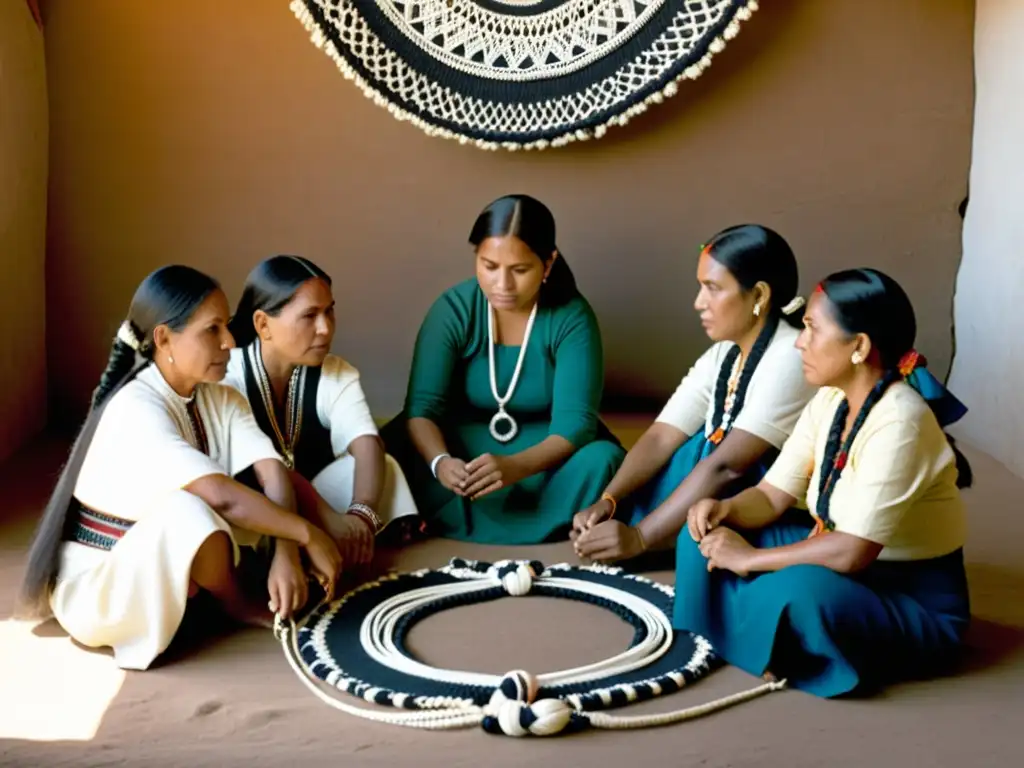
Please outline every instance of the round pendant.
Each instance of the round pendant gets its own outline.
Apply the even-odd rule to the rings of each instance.
[[[515,420],[503,409],[500,409],[492,418],[489,427],[490,432],[494,439],[503,443],[507,443],[515,437],[518,431],[518,426]],[[506,432],[499,431],[498,425],[504,422],[509,426]]]

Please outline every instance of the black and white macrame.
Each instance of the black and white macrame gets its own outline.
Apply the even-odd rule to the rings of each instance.
[[[291,9],[311,34],[313,42],[333,59],[342,73],[399,120],[412,122],[427,133],[490,149],[540,149],[603,136],[611,125],[625,125],[630,118],[676,94],[679,81],[698,78],[759,6],[756,0],[536,0],[529,2],[499,0],[292,0]]]
[[[492,564],[455,558],[444,568],[390,575],[360,587],[331,604],[316,609],[300,626],[278,619],[274,627],[293,669],[312,692],[336,709],[371,720],[432,730],[482,726],[487,732],[514,736],[549,735],[592,727],[607,729],[642,728],[692,719],[783,687],[785,682],[767,684],[702,705],[672,712],[641,716],[615,716],[602,711],[674,692],[708,673],[721,663],[704,637],[671,629],[673,588],[612,567],[557,565],[546,568],[536,561],[504,561]],[[517,670],[502,676],[430,667],[414,658],[404,643],[411,626],[428,616],[449,608],[506,597],[522,597],[531,594],[584,601],[611,610],[634,627],[634,638],[628,649],[612,658],[573,669],[537,674]],[[322,681],[354,697],[400,711],[363,708],[326,694],[314,681]]]

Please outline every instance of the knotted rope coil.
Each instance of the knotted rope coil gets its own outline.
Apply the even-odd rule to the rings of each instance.
[[[493,564],[453,559],[446,568],[391,575],[357,588],[332,604],[319,606],[299,627],[293,620],[275,619],[275,632],[295,673],[317,697],[345,713],[378,722],[432,730],[443,730],[480,726],[490,734],[546,736],[588,728],[629,729],[659,726],[696,718],[785,687],[785,681],[769,683],[707,703],[666,713],[635,716],[614,715],[599,711],[675,691],[710,670],[717,660],[705,638],[673,631],[665,609],[674,597],[671,588],[612,567],[556,565],[546,569],[536,561],[504,561]],[[522,597],[533,593],[584,600],[614,610],[637,630],[629,649],[606,660],[571,669],[541,674],[516,669],[502,676],[430,667],[416,660],[404,649],[404,636],[417,620],[444,608],[508,596]],[[325,682],[372,703],[394,706],[398,711],[359,707],[324,692],[317,682]],[[330,643],[343,646],[347,668],[343,670],[330,651]],[[412,694],[398,690],[398,683],[418,691]],[[377,685],[366,678],[379,677]]]

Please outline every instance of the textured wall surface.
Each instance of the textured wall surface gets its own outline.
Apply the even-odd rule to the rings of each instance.
[[[51,318],[74,318],[74,323],[50,323],[53,394],[81,408],[102,369],[111,337],[140,278],[164,262],[184,262],[204,268],[222,280],[234,302],[246,272],[258,259],[277,252],[304,253],[332,273],[337,287],[339,329],[335,349],[360,368],[371,404],[381,416],[400,407],[415,335],[425,310],[442,289],[472,273],[466,237],[478,210],[498,195],[521,190],[546,200],[558,217],[560,244],[598,313],[604,334],[609,393],[663,399],[706,343],[692,308],[698,245],[723,226],[751,220],[774,226],[790,239],[800,257],[805,290],[830,270],[855,264],[889,269],[911,292],[921,318],[920,346],[943,376],[950,358],[952,291],[961,248],[957,205],[964,196],[969,162],[972,101],[972,3],[968,0],[767,1],[699,81],[683,86],[678,96],[600,141],[542,153],[489,153],[426,136],[368,101],[309,40],[283,0],[50,1],[47,34],[52,136],[48,279]]]
[[[47,194],[47,97],[43,38],[24,0],[0,0],[0,291],[4,292],[0,307],[0,462],[42,427],[46,413],[46,328],[44,279]]]
[[[1024,297],[1024,217],[1020,211],[1024,195],[1024,125],[1024,61],[1019,50],[1024,31],[1024,4],[1015,0],[977,0],[975,63],[977,88],[969,203],[963,234],[964,259],[956,285],[956,359],[949,381],[955,392],[971,406],[971,412],[957,429],[972,443],[992,454],[1018,475],[1024,476],[1024,402],[1019,385],[1024,371],[1024,319],[1021,302]]]

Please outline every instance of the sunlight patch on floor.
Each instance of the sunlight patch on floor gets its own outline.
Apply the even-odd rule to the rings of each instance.
[[[0,739],[19,739],[37,741],[87,741],[94,738],[108,708],[121,688],[125,675],[108,655],[89,652],[75,646],[67,636],[50,637],[34,635],[32,631],[36,623],[8,620],[0,623]]]

